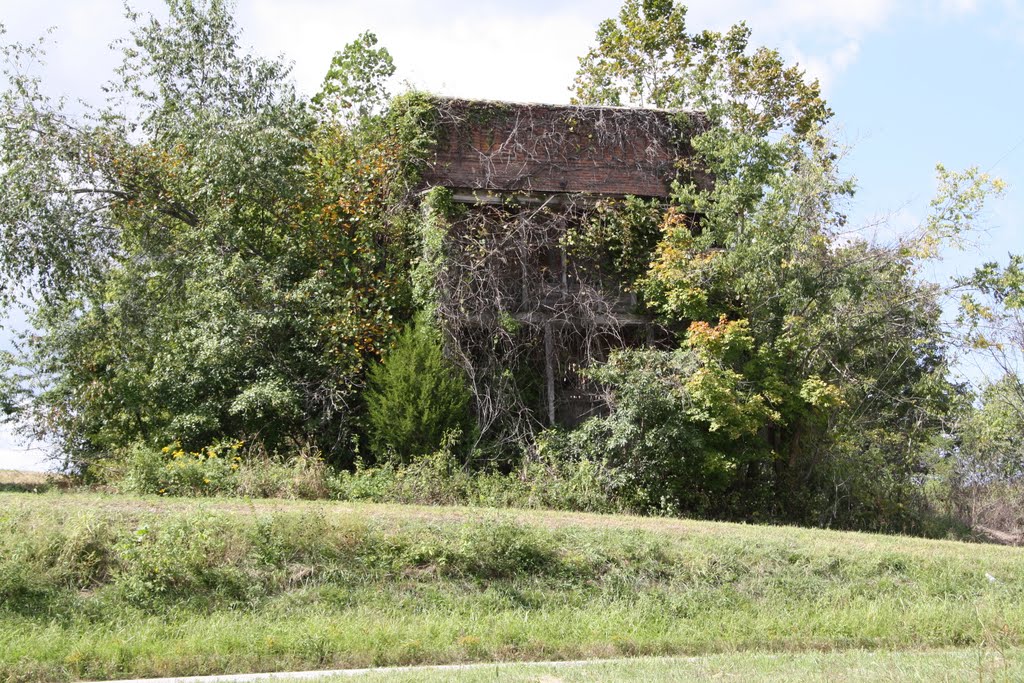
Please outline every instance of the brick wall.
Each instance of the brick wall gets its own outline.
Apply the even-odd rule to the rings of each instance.
[[[437,150],[423,176],[427,184],[455,188],[499,191],[578,192],[618,196],[629,194],[650,197],[666,197],[677,172],[675,161],[686,153],[669,113],[664,111],[605,107],[582,107],[438,99],[439,123]]]

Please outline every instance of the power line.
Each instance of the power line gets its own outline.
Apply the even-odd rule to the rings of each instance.
[[[1022,138],[1015,144],[985,171],[987,173],[989,172],[1001,163],[1006,159],[1014,152],[1024,144],[1024,138]]]

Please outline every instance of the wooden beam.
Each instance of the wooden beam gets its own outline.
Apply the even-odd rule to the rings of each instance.
[[[556,415],[555,406],[555,393],[554,341],[553,337],[554,333],[553,327],[549,321],[544,327],[545,365],[546,393],[548,416],[550,426],[555,426]]]

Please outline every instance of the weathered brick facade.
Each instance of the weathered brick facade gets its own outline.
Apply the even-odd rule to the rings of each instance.
[[[645,110],[614,107],[586,107],[457,100],[440,100],[438,147],[423,176],[427,184],[467,190],[483,190],[499,192],[584,193],[606,196],[667,197],[678,170],[676,164],[685,154],[672,113],[660,110]]]
[[[636,297],[590,263],[575,263],[563,240],[568,231],[587,223],[598,201],[630,195],[667,202],[673,181],[681,172],[680,161],[689,158],[688,134],[680,127],[701,125],[702,117],[671,112],[613,107],[585,107],[439,99],[435,99],[437,144],[421,176],[426,187],[448,187],[454,200],[468,208],[447,228],[444,275],[437,283],[440,319],[455,354],[473,382],[481,424],[489,422],[489,416],[517,415],[517,435],[533,430],[533,425],[573,425],[603,410],[603,402],[578,369],[605,359],[611,349],[660,343],[668,336],[638,306]],[[533,379],[543,378],[539,393]]]

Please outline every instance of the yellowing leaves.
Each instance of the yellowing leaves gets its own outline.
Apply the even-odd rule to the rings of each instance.
[[[813,375],[804,381],[800,389],[800,397],[809,404],[817,408],[825,409],[845,405],[846,403],[839,387],[826,382],[817,375]]]

